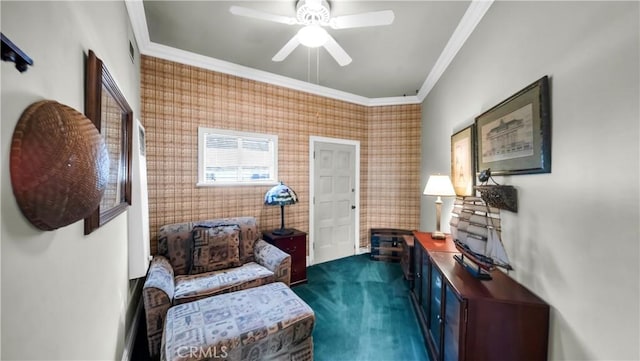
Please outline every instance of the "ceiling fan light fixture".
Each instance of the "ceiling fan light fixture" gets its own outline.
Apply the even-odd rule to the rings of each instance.
[[[300,29],[297,34],[298,41],[303,45],[308,47],[313,48],[319,47],[325,44],[329,36],[326,30],[319,26],[315,25],[309,25]]]
[[[299,0],[296,5],[296,18],[299,23],[305,25],[324,24],[328,24],[330,17],[330,6],[326,0]]]

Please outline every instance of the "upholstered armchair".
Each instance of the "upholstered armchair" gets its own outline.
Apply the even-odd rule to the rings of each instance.
[[[163,327],[167,312],[171,306],[197,300],[215,295],[254,287],[274,282],[290,283],[291,258],[288,254],[261,239],[255,217],[237,217],[231,218],[180,223],[161,226],[158,236],[158,254],[152,260],[143,290],[143,297],[146,317],[149,352],[152,358],[157,358],[160,349]]]

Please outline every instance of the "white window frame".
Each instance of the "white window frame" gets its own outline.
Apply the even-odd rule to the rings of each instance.
[[[223,186],[265,185],[273,185],[278,184],[278,136],[271,134],[255,133],[204,127],[198,127],[198,178],[196,186],[200,187]],[[206,181],[206,176],[204,160],[206,145],[205,135],[210,133],[234,137],[241,139],[255,139],[268,140],[272,142],[274,147],[273,158],[273,179],[262,179],[242,181]]]

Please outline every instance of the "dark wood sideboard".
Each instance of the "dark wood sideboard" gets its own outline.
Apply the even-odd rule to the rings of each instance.
[[[449,235],[443,240],[434,240],[429,233],[415,231],[414,236],[414,251],[413,266],[415,274],[413,283],[410,283],[412,300],[432,361],[455,360],[547,360],[549,318],[549,306],[537,296],[502,272],[497,270],[491,272],[492,280],[483,281],[475,278],[452,257],[458,252]]]

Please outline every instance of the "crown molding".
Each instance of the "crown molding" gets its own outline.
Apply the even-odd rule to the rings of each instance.
[[[423,102],[416,96],[400,96],[398,97],[392,97],[372,98],[368,98],[369,101],[367,105],[370,106],[383,106],[398,105],[419,104]]]
[[[151,43],[148,30],[148,26],[145,15],[143,1],[141,0],[125,0],[125,5],[127,10],[134,35],[140,51],[142,54],[142,50],[147,48]]]
[[[457,54],[483,17],[492,4],[494,0],[473,0],[466,11],[430,72],[424,82],[417,95],[421,102],[425,99]]]
[[[256,69],[198,54],[151,42],[147,48],[141,51],[143,54],[159,58],[214,71],[287,88],[317,95],[362,105],[369,106],[369,98],[364,97],[330,88]]]
[[[417,95],[413,96],[370,98],[339,90],[310,83],[206,56],[152,42],[150,39],[142,0],[125,0],[126,7],[129,15],[132,28],[141,54],[155,57],[180,63],[283,87],[325,97],[348,102],[365,106],[380,106],[418,104],[422,103],[444,72],[491,5],[494,0],[473,0],[466,11],[437,61],[425,80]]]

